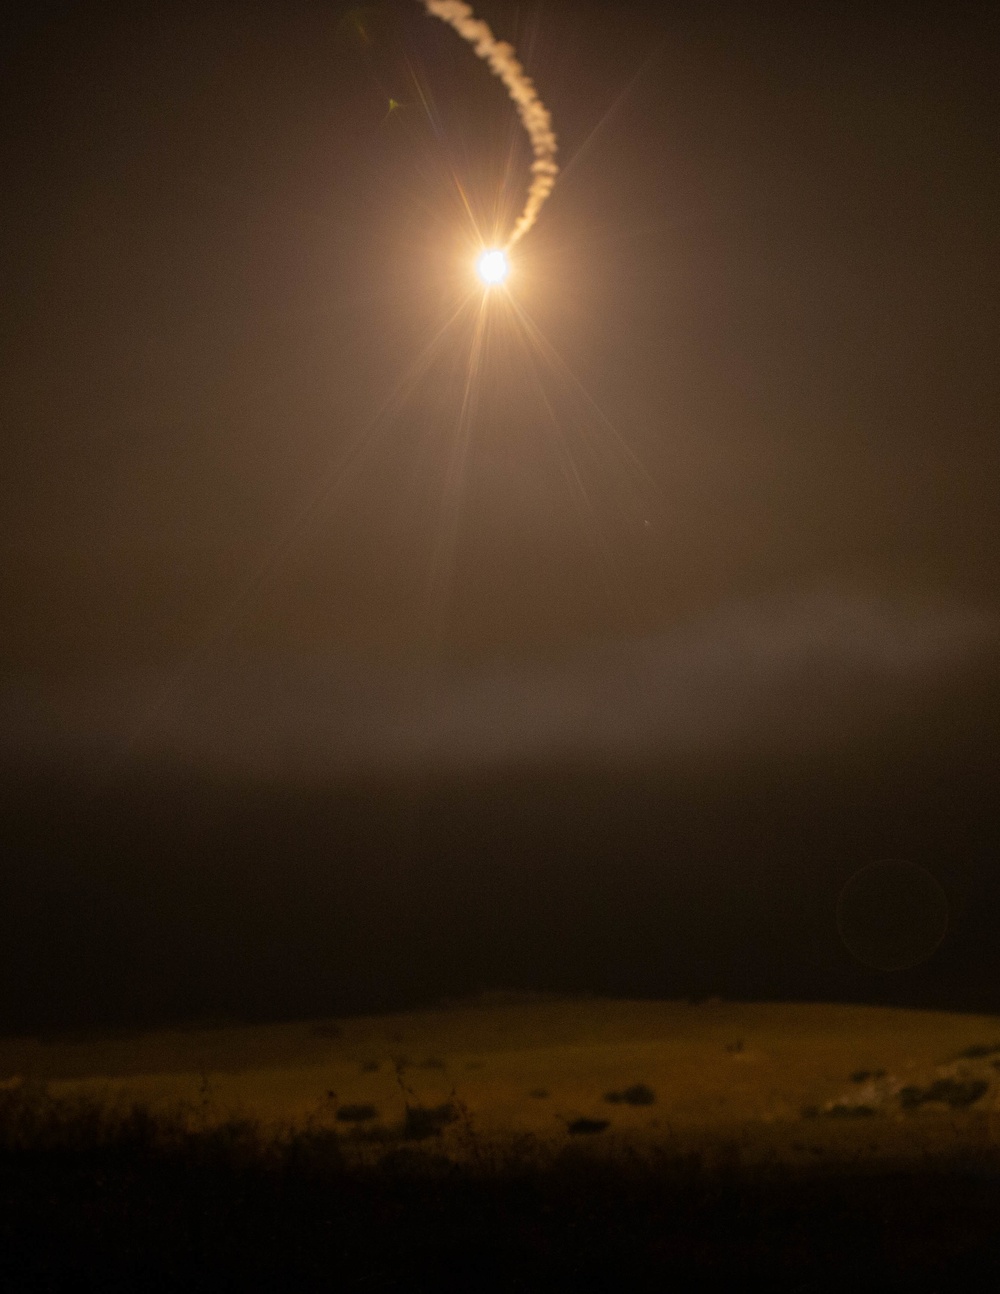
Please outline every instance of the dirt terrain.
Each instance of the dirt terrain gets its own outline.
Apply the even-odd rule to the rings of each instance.
[[[276,1129],[310,1126],[333,1127],[360,1158],[379,1154],[402,1138],[460,1158],[471,1145],[502,1144],[526,1134],[538,1144],[564,1145],[572,1139],[602,1152],[651,1146],[736,1157],[745,1162],[879,1161],[990,1151],[1000,1143],[1000,1018],[855,1006],[624,1001],[497,995],[406,1014],[268,1025],[176,1028],[131,1036],[68,1036],[0,1041],[0,1079],[6,1087],[30,1085],[56,1098],[86,1095],[114,1105],[140,1103],[162,1110],[186,1109],[192,1122],[211,1123],[244,1116]]]

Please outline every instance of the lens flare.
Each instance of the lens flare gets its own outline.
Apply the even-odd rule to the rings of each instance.
[[[477,269],[480,277],[487,286],[494,286],[502,284],[508,276],[510,266],[505,253],[497,248],[483,251],[477,263]]]

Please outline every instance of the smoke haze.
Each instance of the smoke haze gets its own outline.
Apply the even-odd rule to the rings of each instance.
[[[505,85],[529,137],[534,157],[531,167],[533,177],[524,208],[507,243],[508,247],[516,243],[533,225],[543,204],[553,189],[558,171],[556,162],[557,142],[551,123],[551,116],[540,100],[533,82],[519,61],[512,45],[496,38],[487,23],[475,17],[471,8],[461,0],[423,0],[428,13],[451,25],[463,39],[473,45],[476,55],[487,62],[491,70]]]

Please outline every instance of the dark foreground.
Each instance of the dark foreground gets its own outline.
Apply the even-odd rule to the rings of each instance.
[[[4,1128],[0,1162],[0,1287],[5,1291],[339,1291],[634,1291],[759,1289],[781,1291],[870,1290],[944,1291],[993,1288],[1000,1275],[1000,1172],[985,1163],[940,1163],[917,1170],[839,1171],[750,1170],[734,1162],[710,1168],[693,1155],[654,1162],[604,1164],[576,1147],[541,1166],[524,1153],[503,1162],[458,1169],[420,1147],[400,1144],[377,1169],[349,1168],[342,1160],[336,1135],[319,1129],[267,1147],[249,1124],[196,1134],[166,1131],[140,1112],[109,1128],[97,1113],[78,1110],[69,1124],[30,1120]]]

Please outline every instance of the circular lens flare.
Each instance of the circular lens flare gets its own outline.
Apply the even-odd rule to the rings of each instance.
[[[477,263],[477,269],[480,277],[487,286],[494,286],[502,284],[505,280],[509,272],[509,264],[505,253],[498,249],[489,249],[482,253]]]

